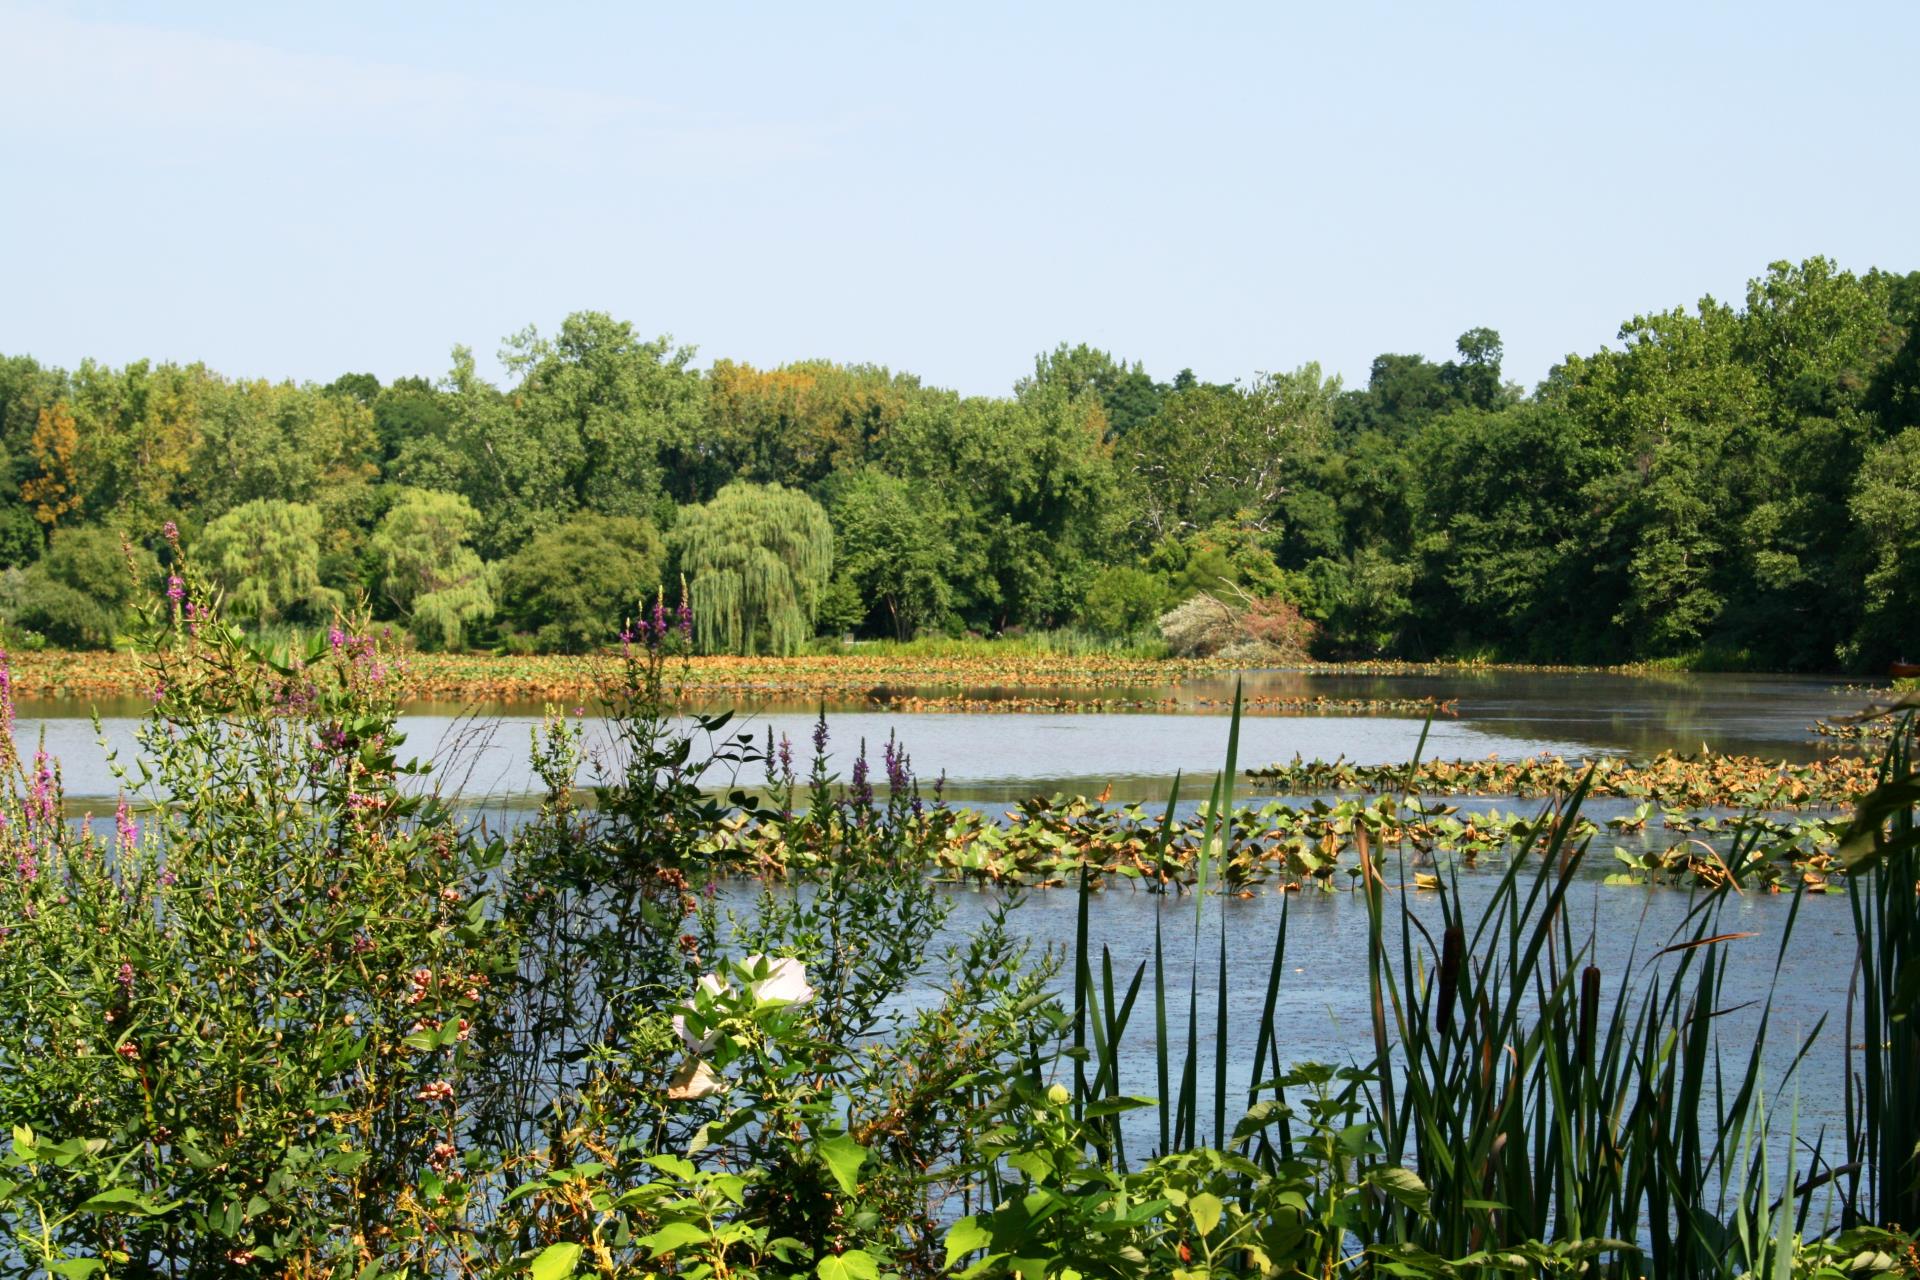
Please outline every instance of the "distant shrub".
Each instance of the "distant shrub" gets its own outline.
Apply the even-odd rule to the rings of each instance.
[[[1305,661],[1315,628],[1291,602],[1277,596],[1257,597],[1243,604],[1230,603],[1212,595],[1201,592],[1160,617],[1157,624],[1173,655],[1179,657],[1216,657],[1243,663],[1291,663]]]
[[[838,639],[854,631],[867,617],[869,610],[857,586],[844,575],[836,574],[821,591],[816,623],[819,633]]]
[[[498,586],[505,616],[539,651],[581,653],[613,641],[620,631],[623,621],[637,616],[661,583],[665,556],[662,538],[650,523],[638,518],[584,514],[538,535],[501,565]]]
[[[1252,601],[1241,617],[1241,629],[1247,640],[1259,645],[1288,660],[1305,660],[1317,626],[1304,616],[1295,604],[1280,596],[1267,596]]]
[[[78,649],[109,648],[126,621],[129,606],[159,581],[159,565],[153,554],[140,546],[125,550],[118,536],[102,528],[74,527],[55,531],[45,556],[27,570],[20,585],[13,624],[40,634],[56,646]]]
[[[1111,638],[1131,636],[1151,627],[1169,603],[1169,589],[1163,580],[1152,573],[1128,566],[1113,566],[1102,571],[1087,591],[1080,612],[1080,622],[1087,629],[1101,636]]]
[[[39,558],[44,545],[41,526],[25,506],[9,505],[0,509],[0,567],[16,567],[28,565]]]
[[[1237,617],[1232,608],[1214,596],[1204,593],[1195,595],[1158,618],[1157,625],[1173,657],[1211,657],[1238,639]]]

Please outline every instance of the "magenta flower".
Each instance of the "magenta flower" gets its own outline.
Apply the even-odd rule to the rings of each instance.
[[[185,588],[183,580],[178,576],[169,576],[166,592],[168,598],[177,603],[181,602],[185,596]]]

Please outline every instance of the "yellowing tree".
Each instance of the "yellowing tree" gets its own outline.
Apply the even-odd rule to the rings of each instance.
[[[33,509],[35,518],[51,528],[65,515],[79,509],[81,498],[74,460],[79,448],[79,437],[74,417],[64,400],[39,410],[37,424],[31,439],[31,451],[38,473],[24,482],[21,489],[21,500]]]

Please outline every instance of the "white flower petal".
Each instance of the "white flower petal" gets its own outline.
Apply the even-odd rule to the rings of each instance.
[[[816,993],[807,981],[804,964],[793,956],[770,960],[767,976],[753,983],[752,992],[758,1002],[788,1005],[803,1004],[813,999]],[[752,966],[765,957],[750,957],[748,963]]]
[[[717,1028],[711,1031],[703,1038],[695,1038],[688,1028],[685,1014],[675,1014],[672,1018],[672,1029],[689,1054],[696,1056],[703,1056],[712,1051],[719,1041],[720,1032]]]

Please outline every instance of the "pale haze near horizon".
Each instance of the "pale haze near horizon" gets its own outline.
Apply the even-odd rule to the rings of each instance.
[[[1449,356],[1457,333],[1485,324],[1504,335],[1507,377],[1530,386],[1563,356],[1608,344],[1629,316],[1742,292],[1770,261],[1824,254],[1853,270],[1920,268],[1920,183],[1911,70],[1920,48],[1920,6],[1283,6],[628,6],[18,4],[0,0],[0,125],[11,177],[0,224],[7,249],[0,350],[71,368],[83,358],[202,360],[226,375],[328,381],[345,371],[442,376],[454,343],[470,345],[491,377],[502,336],[594,308],[719,356],[770,366],[807,357],[886,365],[970,393],[1003,393],[1056,343],[1089,342],[1169,379],[1182,367],[1221,382],[1316,361],[1357,386],[1380,351]]]

